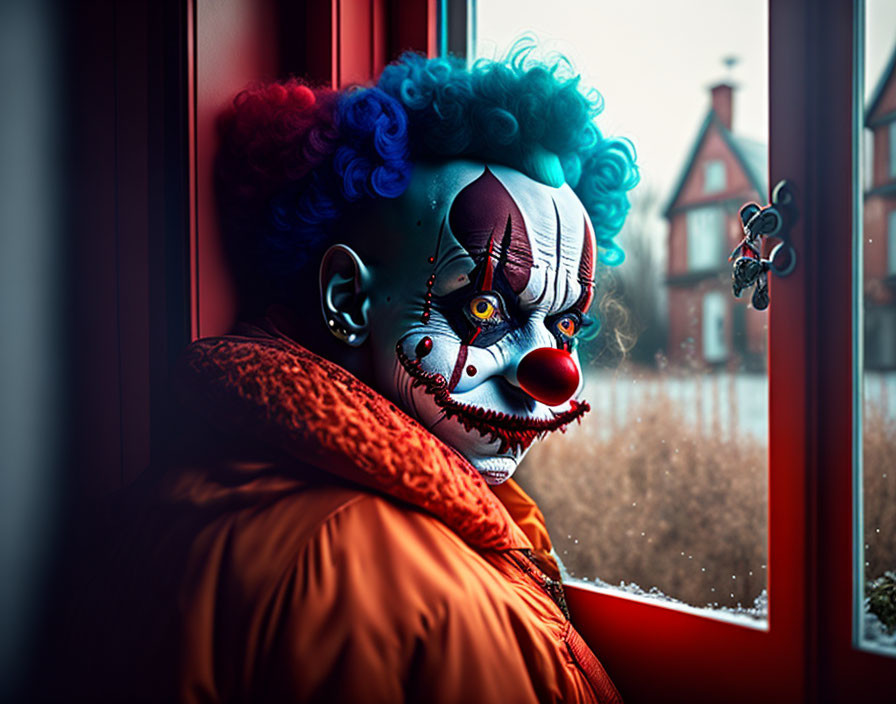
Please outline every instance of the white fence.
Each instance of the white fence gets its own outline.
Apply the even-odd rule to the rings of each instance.
[[[746,434],[759,441],[768,437],[768,380],[765,374],[748,374],[712,373],[700,375],[683,375],[652,373],[641,373],[630,377],[619,372],[592,372],[587,376],[584,397],[593,407],[589,430],[608,436],[623,423],[637,422],[638,410],[661,399],[668,399],[669,413],[679,417],[681,423],[701,428],[703,432],[730,438],[735,434]],[[887,417],[896,420],[896,372],[866,373],[864,378],[865,400],[883,409]]]
[[[612,433],[620,424],[636,422],[640,409],[660,402],[668,404],[668,412],[678,418],[683,425],[700,427],[704,432],[729,437],[736,433],[748,434],[757,440],[766,438],[768,425],[768,383],[766,375],[716,373],[703,375],[643,374],[632,377],[617,373],[592,372],[587,378],[583,396],[591,405],[594,419],[600,419],[600,432]]]

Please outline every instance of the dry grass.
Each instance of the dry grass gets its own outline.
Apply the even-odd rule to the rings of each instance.
[[[661,396],[646,401],[622,423],[612,440],[600,440],[599,424],[608,420],[592,413],[581,426],[534,446],[517,477],[543,508],[556,550],[573,577],[598,578],[610,583],[635,582],[645,589],[655,586],[666,594],[695,605],[749,605],[766,585],[767,450],[746,438],[724,438],[719,433],[699,435],[681,420],[682,414],[671,399]],[[865,418],[866,536],[870,577],[896,566],[896,427],[870,408]]]
[[[885,571],[896,569],[896,475],[896,421],[887,418],[884,410],[866,402],[863,420],[863,440],[864,526],[866,550],[866,578],[871,579],[883,575]]]

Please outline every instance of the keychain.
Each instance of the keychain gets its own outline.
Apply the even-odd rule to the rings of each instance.
[[[765,310],[770,303],[768,280],[769,270],[780,276],[787,276],[793,271],[796,261],[795,252],[787,237],[787,232],[796,219],[792,193],[786,180],[776,185],[772,195],[772,204],[762,207],[755,203],[748,203],[742,207],[739,214],[745,236],[730,254],[728,261],[732,261],[732,290],[735,297],[739,298],[744,290],[755,286],[751,300],[754,310]],[[782,240],[773,250],[769,259],[761,257],[762,238],[776,237]]]

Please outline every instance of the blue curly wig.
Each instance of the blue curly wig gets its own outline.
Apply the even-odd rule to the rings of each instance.
[[[455,58],[429,58],[410,52],[385,68],[375,87],[357,87],[342,91],[313,89],[296,80],[260,86],[241,93],[221,122],[221,146],[218,162],[219,200],[233,249],[262,267],[269,285],[283,296],[307,262],[322,253],[344,214],[380,198],[397,198],[407,189],[415,160],[471,158],[510,165],[538,181],[556,187],[568,182],[587,209],[594,228],[600,261],[610,266],[622,263],[624,252],[614,240],[629,210],[628,193],[639,181],[634,147],[627,139],[604,137],[593,121],[603,108],[598,92],[583,89],[563,57],[547,64],[533,59],[534,42],[519,42],[504,61],[479,60],[470,68]]]

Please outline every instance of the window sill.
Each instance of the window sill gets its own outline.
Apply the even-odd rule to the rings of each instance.
[[[760,619],[746,615],[734,613],[709,607],[698,607],[661,595],[642,594],[630,592],[624,589],[611,586],[603,586],[582,580],[572,578],[568,581],[564,580],[564,588],[568,591],[582,590],[587,598],[592,594],[625,600],[658,608],[675,611],[684,614],[709,619],[764,632],[769,630],[767,619]]]

